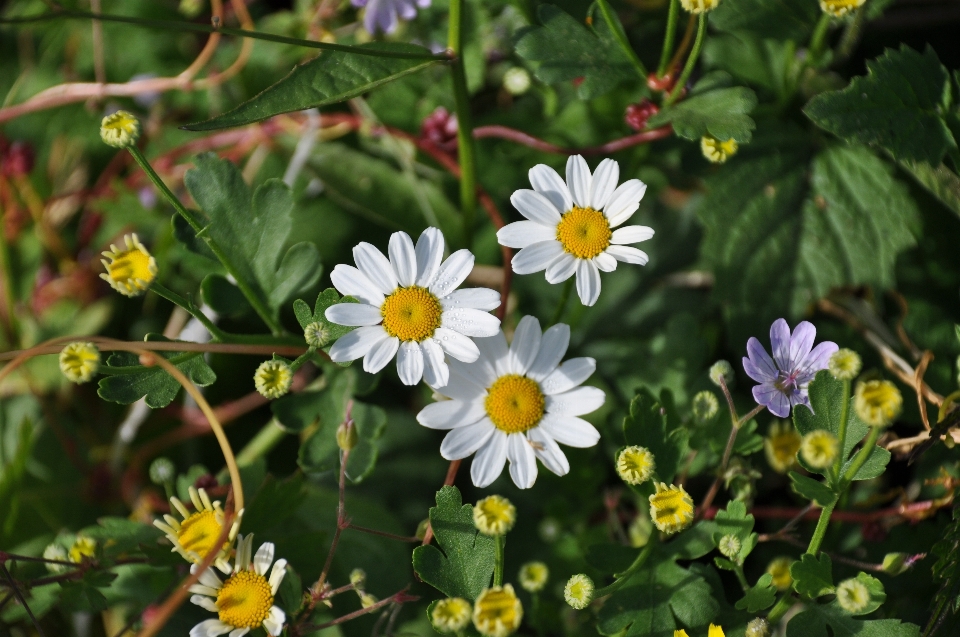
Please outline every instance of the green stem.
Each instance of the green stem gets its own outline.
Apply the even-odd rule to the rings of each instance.
[[[290,367],[292,371],[296,371],[313,356],[316,350],[316,347],[310,346],[307,351],[302,354],[296,359],[291,363]]]
[[[706,30],[706,12],[699,14],[698,24],[698,28],[695,41],[693,47],[680,76],[673,90],[663,105],[665,107],[672,105],[679,97],[682,93],[685,85],[691,74],[700,54],[702,48]]]
[[[771,627],[775,627],[780,621],[792,605],[792,595],[790,590],[786,590],[781,596],[774,607],[772,608],[767,617],[768,622]]]
[[[7,315],[11,349],[16,347],[19,336],[19,327],[15,310],[15,300],[14,279],[12,272],[9,250],[2,222],[4,217],[0,214],[0,284],[3,288],[4,298],[4,304]]]
[[[461,171],[460,184],[460,193],[464,238],[464,244],[470,249],[476,214],[476,156],[471,113],[463,57],[462,43],[464,30],[462,20],[463,4],[464,0],[451,0],[449,11],[449,24],[448,45],[449,51],[454,57],[451,66],[457,122],[458,157]]]
[[[823,13],[820,18],[816,26],[808,48],[810,62],[815,64],[822,54],[825,43],[826,36],[831,22],[831,17],[828,13]]]
[[[679,13],[679,0],[671,0],[669,10],[663,47],[657,73],[657,77],[663,77],[666,72],[669,61],[673,53],[673,49],[676,33],[676,24]]]
[[[614,592],[623,586],[636,572],[640,570],[651,554],[654,546],[657,542],[657,536],[652,534],[648,542],[633,563],[624,572],[615,574],[615,581],[608,586],[598,589],[594,593],[594,599],[596,599]]]
[[[496,536],[496,556],[493,585],[496,587],[502,586],[503,582],[503,577],[505,557],[505,535],[501,534]]]
[[[137,146],[133,145],[127,147],[132,156],[158,189],[198,235],[202,232],[203,228],[200,224],[172,192],[155,171]]]
[[[806,553],[815,556],[818,552],[824,538],[829,525],[831,515],[836,505],[835,501],[822,509],[816,528],[808,546]]]
[[[872,427],[863,446],[859,451],[851,464],[844,473],[840,483],[841,492],[846,489],[853,480],[859,470],[867,461],[876,447],[876,443],[881,433],[881,428],[877,427]]]
[[[831,469],[834,485],[838,482],[842,462],[845,457],[844,451],[846,434],[849,416],[851,384],[850,380],[843,380],[843,396],[841,406],[841,412],[838,433],[839,452],[836,461]]]
[[[734,571],[741,586],[744,592],[749,591],[750,587],[748,582],[745,576],[742,566],[736,563]]]
[[[607,0],[595,0],[613,36],[616,40],[625,55],[643,80],[647,80],[648,72],[636,53],[630,45],[626,35],[608,3]]]
[[[158,282],[154,281],[150,286],[150,290],[185,310],[192,316],[198,320],[211,334],[215,341],[219,342],[223,341],[226,335],[214,324],[210,320],[203,312],[196,308],[193,303],[167,288]]]
[[[269,421],[243,449],[237,454],[236,459],[238,467],[243,467],[251,464],[259,458],[264,456],[271,450],[288,434],[284,431],[275,417]]]
[[[563,316],[575,281],[575,276],[571,276],[564,284],[559,301],[549,323],[546,327],[552,326],[558,323]]]

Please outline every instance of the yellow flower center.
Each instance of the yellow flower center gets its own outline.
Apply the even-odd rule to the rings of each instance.
[[[608,220],[602,212],[589,208],[573,207],[570,211],[566,212],[557,226],[557,239],[562,245],[566,252],[580,259],[591,259],[604,252],[610,244],[612,233]]]
[[[247,627],[252,628],[259,628],[268,615],[273,603],[273,596],[271,586],[264,576],[260,575],[253,571],[242,571],[233,575],[224,583],[219,592],[216,601],[220,621],[235,628]]]
[[[383,326],[387,333],[404,341],[422,341],[432,336],[441,323],[442,306],[437,298],[425,288],[417,286],[399,288],[386,298],[381,308],[383,319]]]
[[[693,520],[694,508],[692,498],[680,487],[662,484],[657,486],[657,492],[649,497],[651,519],[660,530],[667,533],[675,533],[683,528]]]
[[[791,428],[785,427],[782,429],[777,429],[770,437],[765,440],[768,454],[768,459],[773,467],[779,471],[785,470],[795,463],[796,455],[800,448],[802,439],[798,433]]]
[[[855,409],[859,417],[868,424],[874,426],[884,426],[890,424],[900,413],[902,409],[902,395],[895,385],[889,381],[872,380],[858,384],[855,397]]]
[[[655,460],[653,454],[644,448],[635,446],[625,448],[619,455],[616,467],[618,472],[622,479],[631,484],[641,484],[650,478],[655,468]]]
[[[841,17],[852,10],[857,8],[864,4],[865,0],[820,0],[821,9],[825,12],[836,17]]]
[[[790,573],[790,567],[793,561],[789,558],[783,557],[772,561],[767,568],[767,572],[771,574],[773,586],[778,590],[782,591],[788,589],[792,584],[792,577]]]
[[[112,261],[107,267],[109,277],[114,282],[141,290],[146,288],[140,281],[146,282],[148,284],[152,281],[155,275],[151,270],[151,259],[150,255],[136,248],[132,248],[116,254]]]
[[[475,526],[483,533],[487,535],[503,535],[511,529],[516,519],[516,509],[508,499],[497,495],[493,495],[479,500],[474,508],[474,518]]]
[[[474,613],[474,623],[481,633],[487,635],[505,635],[516,630],[522,617],[522,608],[512,588],[508,585],[501,588],[492,588],[484,591],[476,601]]]
[[[183,549],[189,553],[194,552],[203,559],[213,548],[222,531],[222,527],[214,512],[210,510],[203,510],[195,513],[181,522],[178,539]]]
[[[506,375],[499,378],[489,389],[485,404],[486,412],[497,428],[509,434],[525,432],[538,424],[544,414],[545,398],[537,383],[531,379],[518,375]]]

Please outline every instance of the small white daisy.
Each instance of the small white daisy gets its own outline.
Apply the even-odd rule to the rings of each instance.
[[[443,354],[463,362],[474,362],[480,352],[470,337],[488,337],[497,333],[501,321],[488,312],[500,306],[500,293],[486,288],[456,289],[467,277],[474,265],[474,256],[467,248],[456,251],[443,261],[444,239],[437,228],[426,228],[415,245],[405,232],[394,232],[389,241],[389,259],[370,243],[362,242],[352,250],[357,267],[340,264],[331,273],[331,282],[341,294],[355,296],[361,302],[332,305],[324,312],[327,320],[342,325],[359,327],[336,341],[329,353],[333,362],[345,362],[363,358],[363,369],[370,373],[379,372],[396,354],[398,374],[405,385],[415,385],[424,377],[430,386],[441,387],[447,384],[450,373]]]
[[[235,567],[227,579],[222,582],[210,568],[200,574],[199,583],[190,587],[192,603],[218,615],[218,619],[206,620],[191,628],[190,637],[214,637],[228,633],[230,637],[241,637],[252,630],[262,626],[271,637],[279,635],[286,619],[284,611],[274,604],[274,599],[285,574],[287,561],[283,559],[273,562],[275,548],[273,543],[263,543],[251,560],[253,534],[238,537]],[[195,573],[199,565],[193,564],[190,571]]]
[[[509,349],[502,331],[491,337],[475,339],[481,355],[473,365],[450,361],[450,380],[446,387],[435,388],[440,395],[450,398],[427,406],[416,417],[422,426],[449,431],[441,444],[440,453],[447,460],[461,459],[477,452],[470,469],[475,486],[486,487],[501,474],[506,460],[510,459],[510,474],[517,487],[530,488],[537,478],[537,457],[550,471],[562,476],[569,472],[569,463],[557,443],[583,448],[595,445],[601,437],[593,425],[578,417],[596,410],[605,402],[605,393],[596,387],[579,387],[596,370],[593,358],[573,358],[560,364],[569,344],[570,330],[566,324],[557,324],[542,333],[538,319],[527,315],[520,321]]]
[[[592,175],[582,155],[569,157],[566,168],[566,184],[555,170],[543,164],[535,165],[528,173],[533,190],[523,189],[515,191],[511,197],[512,204],[527,220],[510,223],[498,231],[499,244],[521,250],[513,257],[512,268],[518,274],[529,274],[545,270],[546,281],[553,284],[565,281],[576,273],[577,291],[582,303],[587,306],[594,306],[601,289],[599,271],[610,272],[616,269],[618,261],[643,265],[648,262],[647,253],[627,245],[644,241],[654,236],[654,230],[645,226],[628,226],[617,228],[634,214],[646,190],[646,185],[638,179],[631,179],[618,186],[619,168],[617,161],[604,159]]]

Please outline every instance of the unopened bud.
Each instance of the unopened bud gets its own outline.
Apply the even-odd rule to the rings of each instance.
[[[174,479],[175,473],[175,466],[172,461],[165,457],[159,457],[152,462],[149,469],[149,475],[152,482],[158,486],[162,486],[169,483]]]
[[[339,448],[344,451],[349,451],[355,447],[358,441],[358,436],[356,428],[351,420],[341,424],[336,431],[336,440]]]
[[[737,557],[741,549],[741,542],[739,538],[731,534],[727,534],[721,538],[718,544],[719,551],[726,557],[732,559]]]
[[[421,541],[425,539],[426,535],[426,531],[430,524],[428,519],[423,519],[418,525],[417,529],[415,533],[415,537]]]
[[[141,131],[140,122],[135,116],[127,111],[120,110],[103,118],[100,131],[101,138],[107,145],[117,148],[127,148],[135,145],[139,138]]]
[[[366,580],[366,574],[364,570],[359,568],[351,570],[350,577],[350,583],[355,587],[362,587]]]
[[[892,576],[898,575],[909,569],[912,564],[909,560],[910,556],[906,553],[889,553],[884,556],[882,567],[882,571]]]
[[[734,380],[734,372],[730,363],[725,360],[719,360],[710,367],[709,376],[712,382],[718,386],[721,386],[721,377],[729,389],[732,385]]]
[[[692,411],[695,421],[699,424],[704,424],[710,421],[717,415],[719,408],[719,403],[716,397],[712,392],[704,390],[696,394],[692,401]]]
[[[745,637],[769,637],[771,633],[770,626],[766,619],[762,618],[756,618],[748,622],[745,633]]]
[[[513,67],[504,74],[503,81],[504,88],[511,94],[517,96],[521,95],[527,92],[531,85],[531,79],[529,74],[523,67]]]

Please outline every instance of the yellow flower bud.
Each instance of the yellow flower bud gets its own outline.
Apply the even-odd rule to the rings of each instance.
[[[790,588],[793,582],[790,567],[794,561],[791,557],[782,556],[777,558],[770,562],[766,570],[772,577],[772,585],[779,591],[784,591]]]
[[[493,536],[503,535],[511,530],[516,520],[516,509],[508,499],[498,495],[492,495],[478,501],[473,510],[473,517],[476,528],[484,535]]]
[[[669,534],[677,533],[685,528],[692,522],[694,515],[694,507],[692,499],[682,486],[670,485],[659,483],[656,487],[656,492],[649,497],[651,519],[660,531]]]
[[[819,4],[823,12],[836,17],[841,17],[863,5],[866,0],[820,0]]]
[[[839,441],[835,435],[825,430],[815,430],[804,436],[801,445],[800,453],[805,461],[812,467],[816,469],[823,469],[833,465],[839,453]]]
[[[99,369],[101,360],[99,350],[93,343],[83,342],[77,342],[66,345],[59,355],[59,368],[69,381],[76,383],[85,383],[92,379]]]
[[[529,592],[537,592],[543,589],[549,577],[549,570],[546,564],[542,562],[529,562],[522,565],[518,575],[518,579],[522,587]]]
[[[477,598],[474,606],[473,621],[475,628],[485,637],[505,637],[519,629],[524,610],[510,583],[503,586],[485,589]]]
[[[120,249],[113,245],[109,251],[101,252],[105,259],[100,259],[107,271],[100,277],[111,285],[115,290],[128,297],[135,297],[144,293],[156,277],[158,270],[156,261],[146,248],[139,240],[136,234],[129,234],[122,237],[126,249]]]
[[[764,439],[764,449],[767,460],[771,467],[779,473],[785,473],[796,465],[796,456],[801,447],[802,438],[789,421],[774,421],[769,427],[767,435]]]
[[[141,131],[140,121],[128,111],[120,110],[103,118],[101,123],[100,134],[104,143],[115,148],[125,148],[135,145],[139,138]]]
[[[855,390],[854,407],[858,417],[870,426],[883,427],[892,423],[902,411],[903,401],[900,391],[892,382],[885,380],[873,380],[858,383]]]
[[[842,582],[837,586],[836,593],[837,603],[846,611],[852,613],[857,613],[863,610],[869,605],[871,597],[867,586],[857,578],[851,578]]]
[[[592,600],[595,587],[594,583],[591,578],[584,574],[576,574],[569,579],[564,588],[564,598],[568,605],[577,610],[581,610],[589,605]]]
[[[698,14],[710,11],[718,5],[720,0],[681,0],[681,4],[686,11],[693,14]]]
[[[460,598],[449,598],[438,601],[433,607],[430,618],[433,625],[440,633],[458,633],[466,627],[470,620],[473,609],[467,600]]]
[[[701,150],[704,157],[712,163],[721,164],[736,153],[738,149],[738,143],[732,138],[724,141],[709,135],[701,137]],[[680,0],[685,3],[691,0]]]
[[[269,399],[276,399],[286,394],[289,390],[292,383],[293,373],[290,367],[286,362],[279,360],[269,360],[264,362],[259,366],[254,375],[255,387],[260,394]]]
[[[632,485],[638,485],[650,479],[655,469],[655,459],[653,455],[648,449],[638,446],[631,446],[623,449],[618,455],[616,465],[616,470],[623,481]]]
[[[828,369],[833,377],[839,380],[852,380],[859,374],[862,364],[860,356],[852,350],[844,348],[839,350],[832,355],[828,362]]]

